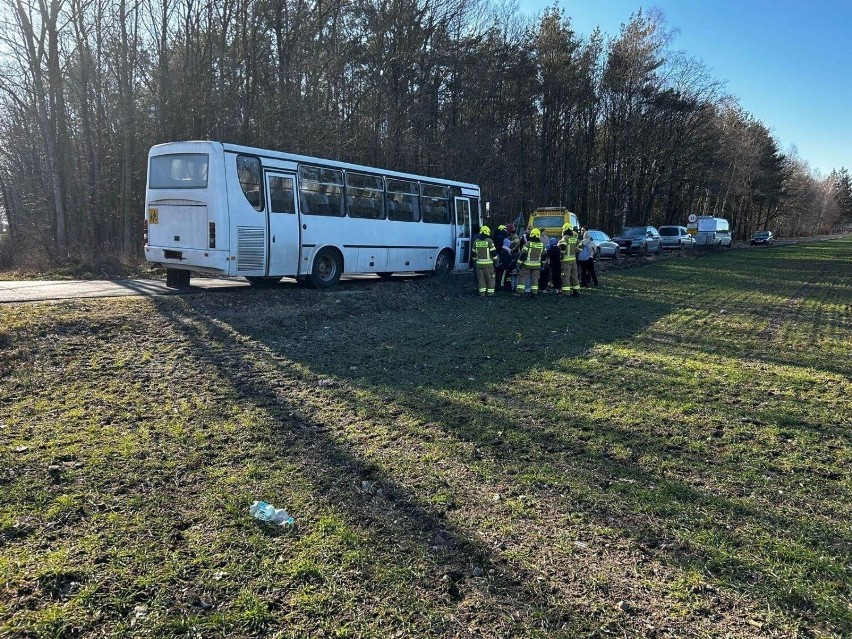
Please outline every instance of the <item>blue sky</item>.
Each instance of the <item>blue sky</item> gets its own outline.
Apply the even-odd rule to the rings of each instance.
[[[742,106],[770,128],[784,151],[795,145],[801,158],[824,174],[842,166],[852,169],[852,0],[658,0],[648,3],[637,0],[559,0],[577,33],[586,36],[598,25],[607,36],[614,36],[635,10],[657,8],[665,15],[667,26],[678,31],[671,46],[703,61],[715,78],[726,82],[727,91],[738,98]],[[553,4],[555,0],[518,0],[520,12],[532,15]]]

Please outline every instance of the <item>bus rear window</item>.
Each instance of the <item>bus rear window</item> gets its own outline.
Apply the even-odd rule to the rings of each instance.
[[[151,157],[150,164],[149,189],[202,189],[207,188],[209,158],[207,154],[171,154]]]

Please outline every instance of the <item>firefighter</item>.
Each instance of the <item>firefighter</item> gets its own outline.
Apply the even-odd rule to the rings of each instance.
[[[494,262],[497,252],[491,237],[491,232],[489,226],[482,226],[480,230],[478,238],[474,241],[474,250],[477,284],[479,295],[483,297],[487,295],[491,296],[495,294],[495,279]]]
[[[541,265],[541,261],[544,251],[544,246],[540,240],[541,233],[538,228],[532,228],[529,234],[529,240],[522,250],[518,265],[520,269],[516,294],[532,297],[538,294],[538,287]]]
[[[560,292],[564,295],[569,293],[573,296],[579,296],[579,291],[578,266],[576,257],[578,250],[578,239],[570,225],[566,223],[562,228],[563,235],[558,244],[560,248],[561,258],[561,269],[562,287]]]

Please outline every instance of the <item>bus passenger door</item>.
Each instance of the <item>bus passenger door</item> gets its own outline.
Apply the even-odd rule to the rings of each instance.
[[[268,195],[268,259],[266,275],[271,276],[294,276],[298,275],[300,243],[300,234],[295,196],[295,175],[266,172],[266,191]]]
[[[455,270],[466,270],[470,268],[471,233],[471,206],[469,198],[459,197],[455,197],[455,234],[456,238],[455,255],[456,259]]]

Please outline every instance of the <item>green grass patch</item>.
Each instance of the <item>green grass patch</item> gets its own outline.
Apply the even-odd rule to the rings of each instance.
[[[852,635],[852,480],[852,410],[852,241],[833,241],[767,249],[730,251],[605,273],[599,290],[584,291],[579,300],[546,296],[530,301],[504,296],[480,301],[470,278],[350,282],[325,293],[282,286],[181,297],[108,299],[0,308],[0,637],[201,636],[258,637],[548,637],[615,636],[842,637]],[[296,525],[282,528],[252,520],[247,509],[255,498],[289,509]]]

